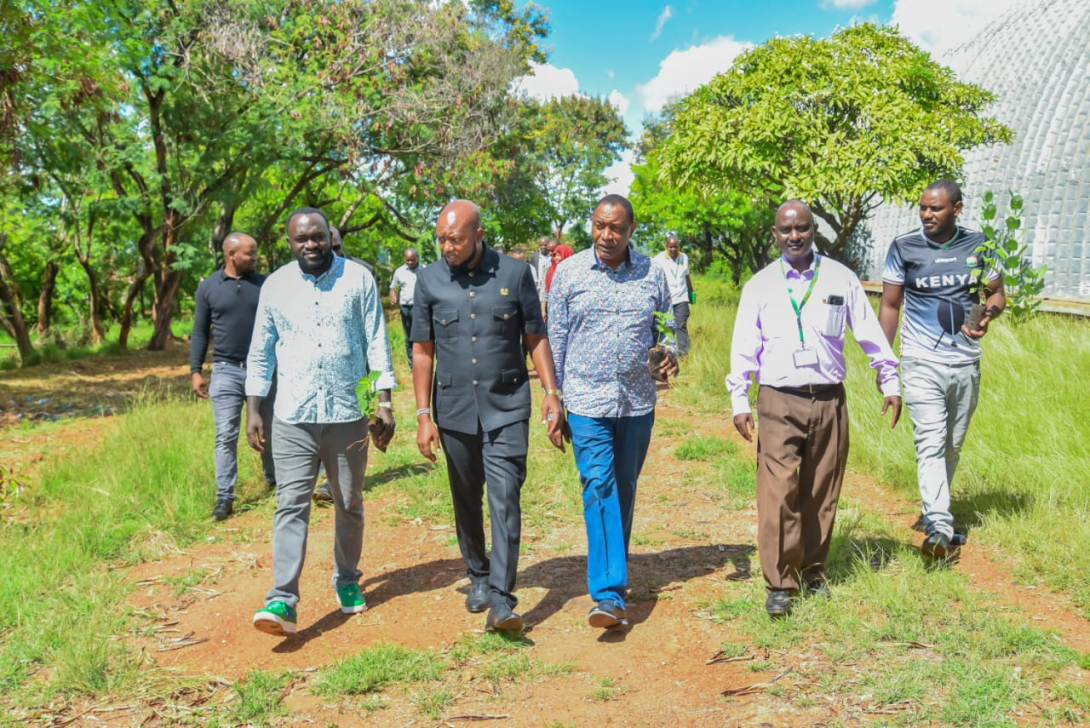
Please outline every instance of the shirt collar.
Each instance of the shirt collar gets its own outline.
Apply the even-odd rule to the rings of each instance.
[[[483,252],[481,259],[476,267],[457,271],[451,270],[449,266],[447,268],[450,274],[451,280],[459,275],[479,271],[483,273],[493,274],[497,270],[499,262],[499,254],[485,243],[482,243]]]
[[[332,263],[326,271],[317,276],[312,275],[304,272],[297,262],[297,269],[304,280],[312,283],[317,284],[331,277],[338,277],[341,271],[343,271],[346,259],[334,254]]]
[[[815,251],[813,251],[813,257],[811,263],[808,268],[801,273],[794,269],[790,262],[787,260],[786,256],[781,256],[781,261],[785,271],[785,277],[790,278],[810,279],[814,276],[819,254]]]
[[[596,267],[616,273],[619,273],[627,269],[633,262],[633,251],[630,245],[626,247],[626,258],[615,270],[604,264],[598,258],[596,249],[592,245],[591,249],[593,262],[591,267]]]

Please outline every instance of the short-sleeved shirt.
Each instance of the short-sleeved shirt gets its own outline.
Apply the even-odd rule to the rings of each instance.
[[[657,335],[655,312],[672,313],[672,306],[668,283],[662,270],[647,257],[629,248],[628,259],[614,270],[599,261],[593,247],[569,257],[555,272],[548,305],[550,345],[552,349],[558,385],[563,389],[565,405],[569,411],[582,416],[611,418],[640,416],[652,411],[656,403],[656,388],[648,364],[648,349],[655,345]]]
[[[491,431],[529,418],[531,413],[530,387],[523,344],[523,335],[546,333],[541,310],[530,266],[485,246],[480,263],[473,269],[453,269],[443,259],[424,267],[417,276],[410,340],[415,341],[434,341],[436,358],[431,407],[436,425],[442,429],[468,434]]]
[[[915,358],[951,364],[979,361],[981,354],[980,342],[964,335],[960,328],[967,322],[970,308],[973,303],[971,269],[987,264],[976,250],[986,239],[983,233],[958,227],[954,237],[943,245],[928,239],[921,229],[895,238],[887,254],[883,275],[883,282],[904,287],[904,315],[901,331],[901,359]],[[1000,275],[993,269],[989,269],[983,278],[994,281]]]
[[[670,257],[668,251],[662,251],[652,259],[664,272],[671,290],[672,304],[676,305],[689,302],[688,279],[690,273],[689,260],[686,254],[680,251],[676,260]]]
[[[416,268],[410,268],[404,264],[396,269],[391,280],[390,291],[399,291],[398,304],[405,306],[412,306],[414,303],[414,296],[417,274],[420,269],[418,264]]]

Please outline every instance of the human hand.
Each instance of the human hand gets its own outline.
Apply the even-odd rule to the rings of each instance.
[[[392,409],[383,407],[377,408],[374,422],[380,427],[377,431],[372,433],[372,440],[377,448],[382,452],[385,452],[394,435],[396,425],[393,414]]]
[[[739,414],[734,416],[733,423],[736,429],[743,438],[748,442],[753,442],[753,434],[755,427],[751,413],[746,413]]]
[[[556,395],[551,394],[545,396],[542,403],[542,422],[547,428],[547,434],[551,444],[562,452],[566,452],[564,444],[566,423],[563,408],[559,399]],[[570,435],[566,438],[570,441]]]
[[[437,461],[436,454],[441,448],[437,429],[431,419],[429,415],[423,415],[418,418],[417,446],[420,452],[425,458],[433,463]]]
[[[668,381],[670,377],[676,377],[680,372],[677,354],[674,351],[667,349],[666,354],[660,366],[659,370],[665,379],[663,381]]]
[[[247,408],[247,439],[251,448],[260,453],[264,453],[264,445],[265,439],[263,421],[259,410],[259,406],[254,403],[248,403]]]
[[[191,386],[192,390],[199,398],[206,399],[210,399],[204,378],[200,372],[194,372],[191,376]]]
[[[902,410],[902,398],[899,396],[887,396],[884,400],[884,404],[881,415],[885,416],[886,412],[892,408],[892,416],[890,426],[890,430],[894,429],[900,417]]]
[[[991,314],[986,314],[979,320],[977,329],[969,329],[967,325],[962,325],[962,332],[971,339],[978,340],[984,337],[987,333],[988,326],[992,318]]]

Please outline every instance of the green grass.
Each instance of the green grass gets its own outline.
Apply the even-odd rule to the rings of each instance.
[[[122,694],[140,679],[133,652],[124,641],[111,639],[135,628],[124,603],[130,590],[121,573],[103,568],[111,563],[134,563],[166,554],[205,535],[214,495],[211,449],[194,449],[194,439],[212,444],[211,408],[174,401],[139,406],[116,422],[94,449],[44,466],[38,483],[12,501],[26,515],[0,529],[0,628],[5,636],[0,646],[0,687],[16,701],[54,693],[91,695]],[[257,457],[241,456],[239,496],[243,504],[263,494]],[[27,681],[44,668],[44,680]]]
[[[396,685],[439,680],[447,666],[446,661],[440,656],[427,652],[410,650],[395,644],[386,644],[364,650],[356,655],[341,661],[322,672],[312,685],[312,690],[316,695],[335,696],[358,696],[380,691]]]
[[[700,436],[685,441],[675,449],[674,454],[678,459],[685,461],[709,461],[726,454],[733,454],[738,452],[739,446],[736,442],[713,436]]]
[[[86,333],[84,327],[65,325],[54,327],[49,337],[40,340],[35,328],[31,333],[32,353],[25,365],[32,366],[45,363],[59,363],[103,356],[115,356],[125,353],[118,342],[119,326],[112,322],[106,329],[106,339],[99,344],[81,343]],[[145,347],[151,339],[154,327],[150,320],[139,320],[130,331],[128,344],[130,351]],[[17,350],[11,346],[0,349],[0,371],[10,371],[20,366]],[[173,335],[180,338],[188,335],[192,328],[192,316],[174,317],[170,324]],[[0,343],[12,345],[15,341],[0,329]]]
[[[237,725],[241,724],[265,726],[270,724],[274,718],[281,716],[287,712],[281,704],[281,695],[288,681],[288,675],[257,670],[253,670],[246,675],[245,679],[234,684],[234,699],[231,704],[230,719],[231,723]]]

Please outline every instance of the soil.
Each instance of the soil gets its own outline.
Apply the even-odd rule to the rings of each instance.
[[[340,614],[327,579],[332,570],[333,510],[313,509],[307,563],[302,578],[298,636],[281,640],[254,630],[250,621],[270,584],[270,520],[265,510],[249,511],[208,529],[223,538],[132,569],[134,609],[150,618],[154,633],[139,644],[158,666],[223,681],[211,699],[222,702],[231,692],[226,686],[255,669],[300,671],[283,696],[291,716],[284,724],[387,725],[466,725],[492,715],[485,725],[537,726],[552,723],[573,725],[796,726],[872,722],[865,705],[816,698],[808,709],[768,694],[769,683],[808,655],[764,655],[731,626],[714,623],[704,615],[704,606],[734,580],[760,578],[755,555],[756,506],[730,513],[686,481],[686,466],[672,456],[683,437],[706,434],[740,441],[726,417],[717,419],[680,408],[662,388],[654,438],[640,487],[633,530],[645,542],[633,544],[629,630],[602,632],[585,623],[591,604],[585,588],[585,538],[582,521],[524,528],[518,592],[533,656],[547,663],[570,663],[574,668],[568,676],[493,683],[470,671],[460,676],[461,688],[444,722],[429,722],[403,694],[369,718],[348,703],[332,705],[309,694],[306,681],[315,669],[384,642],[442,653],[462,635],[483,630],[485,616],[468,614],[462,605],[468,585],[451,524],[410,522],[396,516],[397,493],[388,490],[368,501],[362,584],[369,610],[354,617]],[[0,461],[28,480],[46,455],[91,444],[113,420],[92,408],[102,402],[127,401],[142,391],[187,391],[187,355],[178,347],[169,351],[49,366],[0,375],[0,399],[8,425],[0,425]],[[1001,553],[970,541],[957,568],[969,575],[973,587],[1059,633],[1065,645],[1090,652],[1090,627],[1065,595],[1021,585]],[[893,523],[906,543],[922,539],[910,529],[917,513],[914,505],[863,475],[851,473],[843,490]],[[745,644],[748,655],[779,666],[771,672],[754,672],[747,661],[709,663],[725,643]],[[93,713],[96,722],[171,722],[145,706],[131,711]],[[55,403],[68,404],[60,424],[27,429],[16,422]],[[395,470],[373,451],[368,478],[382,478]],[[199,570],[206,574],[196,589],[179,590],[176,578]],[[395,411],[412,412],[411,394],[404,388],[395,394]],[[721,693],[757,685],[750,693],[725,698]],[[612,695],[600,693],[605,677],[614,681]]]

